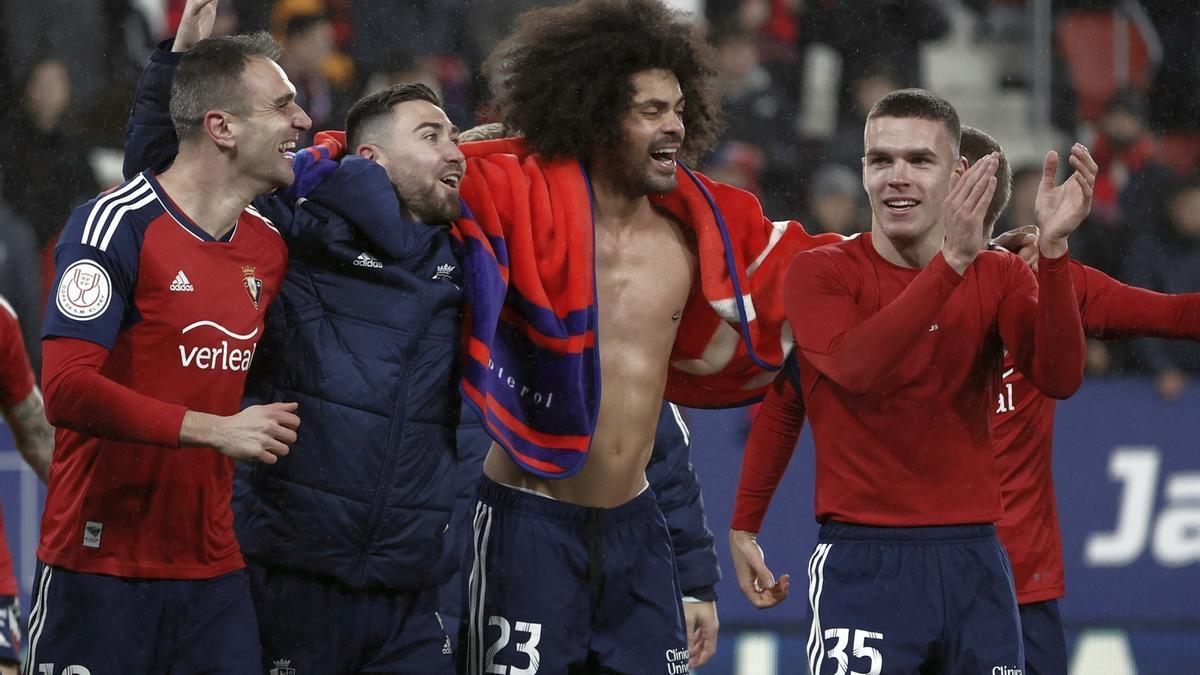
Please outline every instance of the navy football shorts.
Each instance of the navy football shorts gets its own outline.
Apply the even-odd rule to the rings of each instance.
[[[1019,605],[1025,656],[1025,668],[1024,675],[1067,675],[1068,669],[1065,636],[1057,601],[1053,599],[1044,601]]]
[[[467,675],[503,672],[513,675],[565,675],[583,668],[590,672],[631,674],[690,672],[681,598],[670,534],[650,488],[623,505],[609,509],[581,507],[501,485],[485,477],[480,480],[473,524],[473,541],[463,570],[465,610],[459,650]]]
[[[263,672],[272,675],[356,675],[360,673],[428,675],[454,675],[452,648],[437,612],[437,590],[399,591],[353,589],[323,578],[250,562],[248,568],[262,642]]]
[[[19,599],[15,596],[8,596],[0,595],[0,665],[14,665],[18,663],[21,646]]]
[[[29,621],[26,675],[43,675],[46,666],[57,675],[157,674],[184,675],[243,675],[261,672],[258,632],[245,569],[204,580],[173,580],[139,579],[75,572],[38,562]]]
[[[871,527],[830,522],[823,525],[808,571],[811,624],[807,647],[809,667],[815,675],[845,675],[850,672],[895,675],[922,673],[1019,675],[1023,664],[1020,624],[1009,561],[991,525],[896,528]]]

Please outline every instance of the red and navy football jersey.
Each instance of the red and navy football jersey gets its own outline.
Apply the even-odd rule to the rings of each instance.
[[[28,398],[34,387],[34,377],[29,361],[17,316],[11,305],[4,298],[0,296],[0,407],[8,409]],[[12,596],[18,594],[14,571],[3,525],[3,514],[0,510],[0,596]]]
[[[1016,369],[1011,358],[1006,354],[998,398],[993,409],[992,429],[999,471],[1004,514],[996,524],[998,535],[1009,555],[1019,604],[1024,604],[1059,598],[1065,594],[1062,545],[1052,473],[1052,443],[1055,400],[1044,395]]]
[[[44,337],[85,339],[110,350],[100,374],[140,394],[201,412],[227,416],[239,411],[245,378],[262,333],[265,310],[280,288],[287,260],[286,246],[270,222],[248,207],[225,238],[216,241],[183,214],[148,171],[80,207],[70,216],[55,250],[56,275],[44,325]],[[189,579],[213,577],[244,566],[232,528],[231,501],[233,461],[210,448],[160,447],[58,429],[38,556],[45,563],[77,571],[129,577]]]

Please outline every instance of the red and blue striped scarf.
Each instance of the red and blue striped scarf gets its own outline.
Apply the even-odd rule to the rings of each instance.
[[[550,161],[530,153],[518,138],[463,144],[468,170],[459,190],[465,207],[453,231],[465,289],[463,399],[475,408],[488,431],[522,468],[541,477],[566,478],[583,467],[597,421],[601,391],[597,332],[592,207],[587,174],[576,160]],[[665,398],[693,408],[745,405],[761,397],[793,345],[779,291],[789,262],[797,252],[843,239],[838,235],[810,235],[796,221],[772,222],[764,217],[757,199],[750,193],[713,181],[680,165],[676,190],[651,197],[652,201],[694,232],[700,276],[684,309],[671,357]],[[316,148],[297,154],[297,187],[320,181],[320,172],[305,170],[336,158],[345,150],[341,132],[318,134]]]
[[[476,408],[490,433],[519,465],[534,474],[554,478],[568,477],[582,467],[596,426],[601,390],[597,333],[592,207],[587,174],[575,160],[548,161],[530,153],[518,138],[463,144],[469,165],[460,192],[466,207],[455,229],[466,284],[464,398]],[[655,204],[694,231],[700,275],[683,313],[671,359],[665,397],[691,407],[730,407],[759,399],[792,346],[779,288],[788,263],[798,251],[842,240],[838,235],[811,236],[796,221],[773,223],[765,218],[755,196],[679,166],[677,189],[651,198]]]

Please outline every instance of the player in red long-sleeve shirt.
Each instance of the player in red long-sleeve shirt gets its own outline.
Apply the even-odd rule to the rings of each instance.
[[[1012,564],[1025,648],[1025,675],[1067,675],[1067,650],[1057,600],[1065,595],[1062,546],[1054,489],[1051,459],[1055,401],[1041,394],[1006,357],[998,397],[990,407],[993,414],[992,428],[999,467],[1004,515],[996,524],[998,533]],[[1200,293],[1169,295],[1125,285],[1097,270],[1072,261],[1071,270],[1086,336],[1098,339],[1152,337],[1200,340]],[[968,161],[994,152],[1003,157],[1003,148],[992,138],[980,130],[963,127],[961,153]],[[989,229],[1006,209],[1011,190],[997,190],[986,215]],[[1005,162],[997,173],[1001,183],[1011,183],[1011,171]]]
[[[854,658],[856,669],[877,672],[989,672],[1023,665],[1016,602],[1007,560],[991,526],[1002,514],[991,444],[988,404],[993,400],[1004,341],[1025,373],[1046,393],[1064,398],[1074,392],[1082,378],[1083,338],[1067,263],[1065,240],[1087,214],[1096,167],[1083,147],[1075,146],[1070,162],[1077,172],[1061,187],[1052,185],[1058,157],[1048,155],[1037,210],[1044,232],[1038,281],[1016,256],[983,251],[985,211],[995,187],[996,157],[986,157],[954,180],[966,165],[958,157],[959,119],[951,106],[928,92],[905,89],[882,98],[868,117],[863,177],[874,213],[871,234],[799,255],[793,263],[783,290],[797,344],[797,381],[813,423],[817,449],[817,517],[825,524],[809,567],[812,622],[808,652],[813,673],[843,671]],[[733,528],[731,543],[735,549],[753,547],[753,515],[740,497]],[[764,573],[754,580],[766,588],[746,594],[763,607],[775,603],[787,590]],[[786,380],[772,392],[786,391]]]
[[[38,553],[39,564],[30,619],[28,672],[130,673],[191,672],[240,674],[261,670],[257,626],[243,561],[234,533],[231,507],[233,459],[274,462],[296,438],[295,402],[240,408],[244,381],[263,329],[265,309],[281,287],[288,254],[277,230],[248,204],[254,196],[291,183],[290,150],[311,122],[294,100],[295,91],[275,61],[281,48],[265,35],[207,39],[184,57],[175,76],[169,110],[181,144],[174,164],[159,176],[148,171],[79,207],[68,220],[55,250],[56,278],[44,321],[44,380],[48,418],[58,427]]]

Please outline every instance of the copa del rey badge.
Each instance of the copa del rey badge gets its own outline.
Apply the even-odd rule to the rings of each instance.
[[[242,266],[243,280],[243,284],[247,291],[256,309],[258,308],[261,295],[262,281],[255,276],[255,266]]]
[[[275,667],[269,670],[269,675],[296,675],[296,670],[290,667],[290,659],[280,659],[274,661],[273,664]]]

